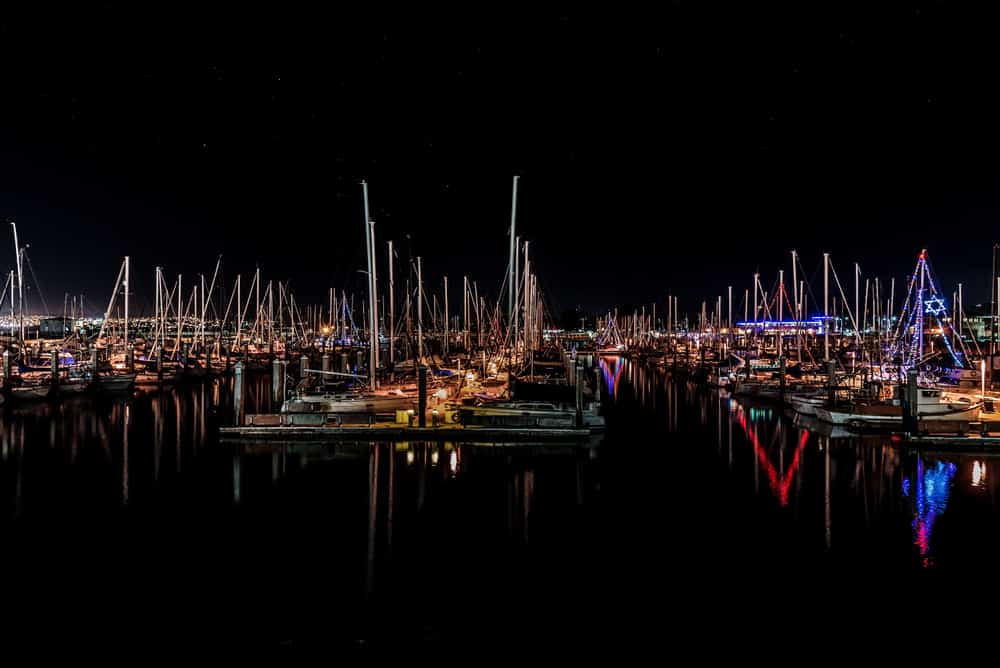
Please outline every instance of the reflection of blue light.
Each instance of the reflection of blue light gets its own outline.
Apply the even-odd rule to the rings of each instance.
[[[909,477],[904,477],[902,485],[902,492],[904,497],[909,497],[910,489],[910,481]]]
[[[916,511],[912,524],[914,535],[914,542],[919,548],[921,555],[929,556],[933,528],[937,517],[944,512],[950,495],[951,485],[957,466],[953,463],[936,462],[933,468],[925,469],[923,460],[918,458],[916,484]]]

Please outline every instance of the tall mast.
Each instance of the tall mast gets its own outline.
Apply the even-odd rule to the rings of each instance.
[[[196,341],[199,341],[203,347],[205,343],[205,317],[207,305],[206,298],[206,287],[204,274],[199,274],[201,287],[200,296],[200,304],[196,304],[196,308],[199,308],[200,317],[199,317]]]
[[[390,363],[394,364],[395,360],[394,347],[395,320],[394,303],[394,283],[393,250],[393,241],[389,240],[388,243],[389,299],[390,316],[389,329],[389,355]]]
[[[260,270],[258,265],[255,272],[255,305],[254,326],[254,330],[258,330],[259,320],[261,313],[260,284]],[[258,331],[257,336],[257,341],[259,342],[262,332]]]
[[[417,277],[418,285],[417,308],[418,315],[417,320],[418,344],[418,348],[416,358],[418,362],[422,360],[423,347],[422,328],[422,313],[423,295],[422,272],[422,258],[417,256]]]
[[[924,302],[925,280],[926,269],[925,256],[926,250],[922,250],[919,257],[920,271],[920,285],[916,307],[918,308],[918,360],[924,356]]]
[[[448,355],[449,343],[449,325],[448,320],[449,316],[448,299],[448,280],[447,276],[444,276],[444,343],[443,350],[445,355]]]
[[[123,285],[124,295],[124,341],[125,349],[128,350],[129,332],[129,285],[130,263],[130,257],[125,255],[125,264]]]
[[[16,258],[17,283],[18,291],[18,319],[19,341],[23,350],[24,336],[23,302],[24,302],[23,289],[22,260],[22,253],[18,238],[16,223],[12,221],[11,223],[13,230]]]
[[[797,271],[796,250],[791,250],[792,262],[793,292],[793,320],[795,320],[796,343],[797,357],[800,363],[802,358],[801,353],[801,339],[800,324],[802,320],[800,312],[800,307],[798,287]]]
[[[515,284],[516,280],[515,275],[515,265],[517,254],[516,223],[517,193],[519,176],[515,175],[513,179],[510,234],[510,254],[508,270],[508,323],[513,322],[514,316]]]
[[[522,289],[525,313],[524,314],[524,326],[523,343],[525,355],[529,344],[528,340],[530,332],[529,328],[530,324],[530,301],[529,297],[530,293],[530,280],[529,241],[525,241],[524,246],[524,279]]]
[[[273,281],[269,279],[269,283],[267,291],[268,303],[268,312],[267,316],[268,332],[267,341],[272,354],[273,352],[274,337],[273,316]]]
[[[859,263],[855,262],[855,274],[854,317],[854,321],[856,332],[856,338],[859,345],[861,341],[861,335],[859,321],[860,314],[859,307],[859,289],[861,272]]]
[[[375,253],[375,220],[369,220],[370,236],[370,285],[369,289],[370,299],[370,316],[371,346],[372,350],[370,364],[371,378],[370,385],[373,390],[376,385],[376,373],[380,363],[379,316],[379,309],[377,291],[377,263]]]
[[[468,276],[463,276],[463,349],[467,354],[469,351],[469,327],[468,316],[469,296],[468,294],[469,288]]]
[[[366,246],[366,253],[368,270],[369,314],[369,346],[370,350],[369,359],[369,386],[373,391],[376,387],[376,374],[378,359],[378,338],[376,285],[374,251],[374,221],[370,219],[367,183],[363,179],[361,183],[363,192],[364,218]]]
[[[154,272],[154,319],[156,324],[154,331],[154,344],[158,342],[161,317],[161,293],[159,281],[159,277],[160,267],[155,267]],[[156,352],[157,358],[159,358],[158,349]]]
[[[829,362],[830,357],[829,352],[829,331],[830,327],[829,316],[829,253],[824,253],[824,361]]]
[[[242,297],[241,274],[238,274],[237,279],[237,284],[236,288],[237,292],[236,315],[236,325],[235,344],[238,348],[239,344],[240,346],[242,325]]]
[[[784,271],[779,269],[778,312],[777,341],[777,353],[779,358],[783,356],[783,342],[784,334],[782,322],[783,318],[784,281]]]
[[[182,302],[182,275],[179,274],[177,281],[177,334],[174,354],[176,358],[180,351],[183,325]],[[127,319],[127,293],[128,259],[126,256],[126,321]]]

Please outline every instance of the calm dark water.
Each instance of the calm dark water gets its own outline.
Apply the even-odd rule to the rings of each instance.
[[[878,626],[877,638],[891,643],[912,622],[942,628],[969,602],[989,600],[993,566],[1000,557],[997,460],[988,456],[914,454],[882,438],[833,438],[805,429],[772,407],[743,405],[636,365],[613,361],[603,365],[609,432],[584,448],[408,443],[220,444],[215,428],[231,419],[228,386],[220,382],[157,394],[5,408],[0,443],[0,531],[4,642],[44,651],[86,649],[130,658],[206,646],[232,653],[309,653],[335,658],[403,652],[476,657],[543,646],[565,652],[628,654],[670,643],[672,649],[706,651],[705,638],[740,638],[746,655],[770,656],[776,646],[842,636],[861,620]],[[267,410],[267,377],[251,387],[251,403]]]

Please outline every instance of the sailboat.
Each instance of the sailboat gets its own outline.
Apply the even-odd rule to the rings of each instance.
[[[123,331],[122,336],[124,355],[108,356],[105,360],[98,359],[93,372],[96,386],[101,390],[109,392],[120,392],[129,390],[135,385],[136,373],[131,369],[134,351],[130,349],[129,332],[129,286],[130,258],[126,255],[122,265],[97,338],[99,344],[109,322],[120,286],[124,292]],[[111,348],[110,344],[105,352],[110,353]]]

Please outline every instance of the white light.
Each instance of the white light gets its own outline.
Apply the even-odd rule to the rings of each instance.
[[[976,487],[982,487],[986,480],[987,471],[986,470],[985,463],[977,460],[973,462],[971,486]]]

